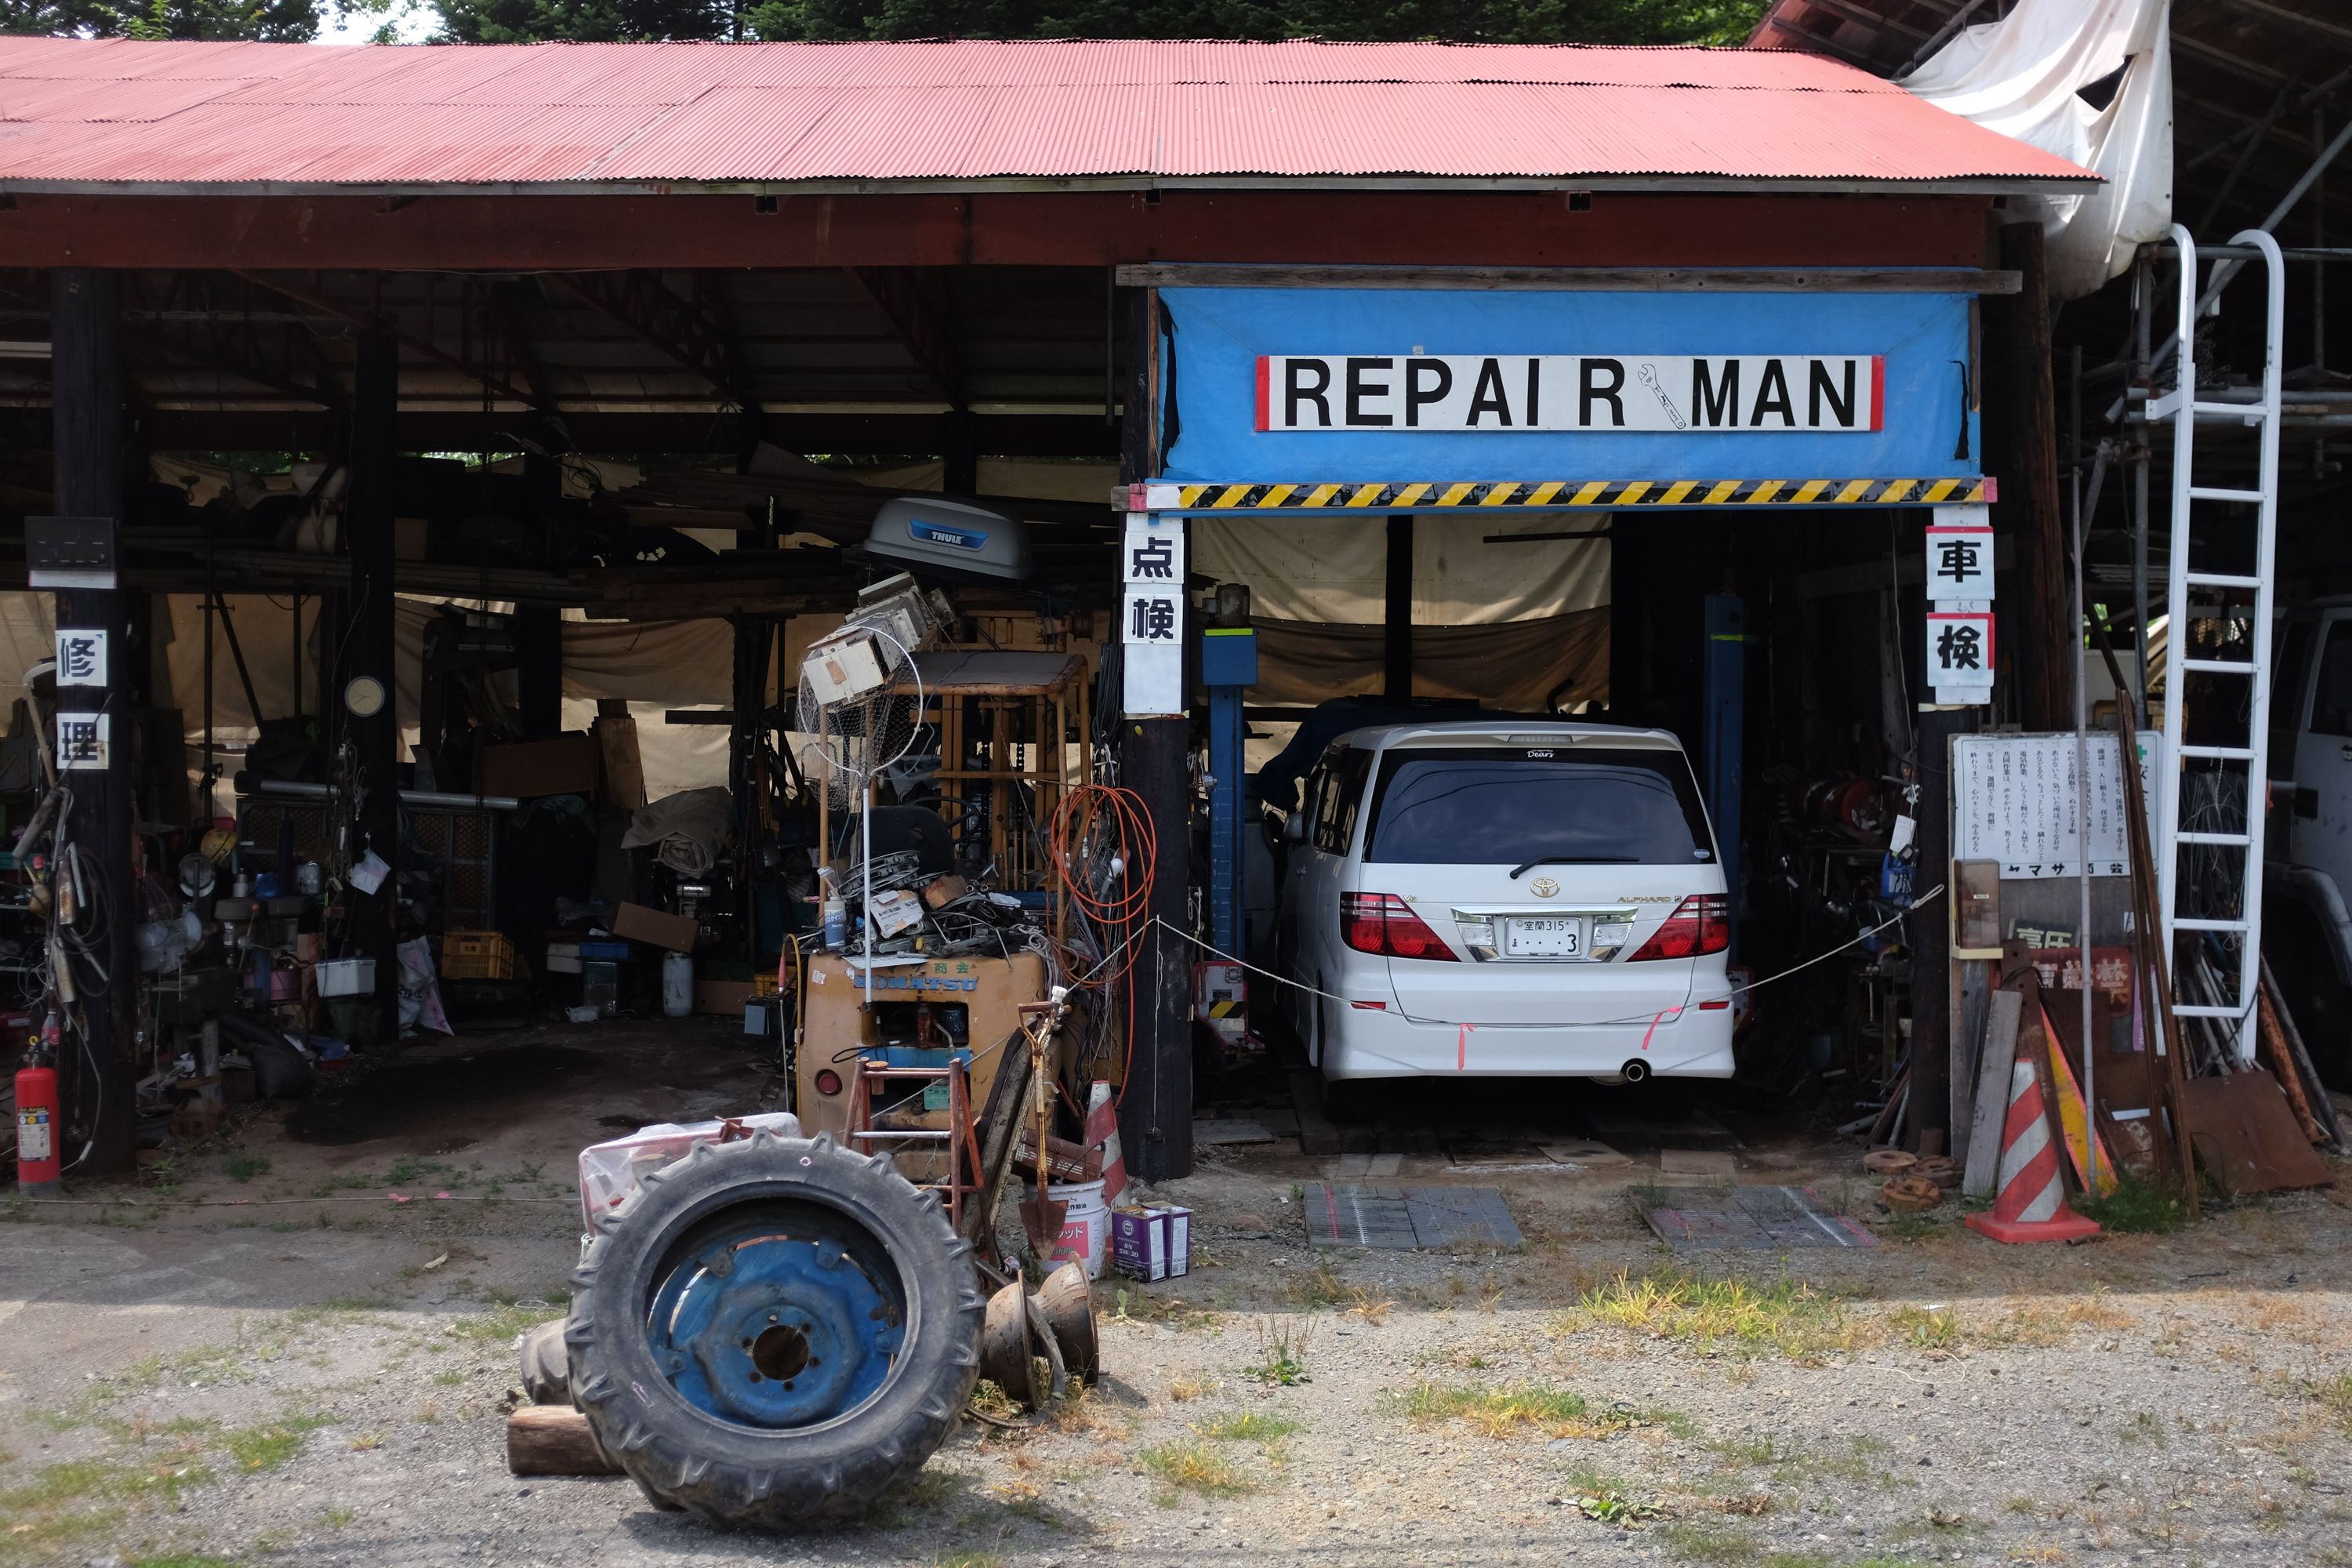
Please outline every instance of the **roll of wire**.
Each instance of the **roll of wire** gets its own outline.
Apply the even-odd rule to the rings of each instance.
[[[1126,1021],[1119,1092],[1123,1099],[1135,1034],[1136,1005],[1133,984],[1128,983],[1150,920],[1151,899],[1156,880],[1156,842],[1146,806],[1136,791],[1092,783],[1067,791],[1058,804],[1049,825],[1048,847],[1065,891],[1101,943],[1100,957],[1091,963],[1065,960],[1064,966],[1075,988],[1107,993],[1116,987],[1124,993]]]

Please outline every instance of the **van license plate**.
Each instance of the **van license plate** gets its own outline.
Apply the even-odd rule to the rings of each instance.
[[[1581,919],[1559,918],[1513,919],[1507,922],[1505,952],[1507,956],[1579,958],[1585,956],[1585,923]]]

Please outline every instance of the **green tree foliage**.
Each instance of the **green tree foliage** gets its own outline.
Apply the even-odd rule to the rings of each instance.
[[[751,36],[738,6],[727,0],[441,0],[446,37],[456,41],[487,43],[731,38]]]
[[[1097,37],[1274,39],[1308,36],[1354,41],[1430,39],[1482,42],[1643,44],[1739,43],[1753,26],[1765,0],[440,0],[447,38],[471,42],[745,37],[830,41],[855,39]]]
[[[306,43],[317,37],[322,18],[320,0],[0,0],[0,33],[123,37],[155,39],[247,40]],[[381,0],[376,5],[346,4],[345,10],[382,9]]]
[[[1743,41],[1763,9],[1763,0],[762,0],[747,12],[751,31],[761,37],[822,39],[943,37],[1160,37],[1272,39],[1311,36],[1349,41],[1433,40],[1522,43],[1735,44]]]

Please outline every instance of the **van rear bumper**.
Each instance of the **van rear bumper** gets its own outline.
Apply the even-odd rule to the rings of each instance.
[[[1693,1003],[1656,1019],[1626,1025],[1471,1026],[1466,1032],[1455,1025],[1415,1022],[1394,1013],[1336,1007],[1322,1062],[1323,1076],[1334,1079],[1464,1076],[1512,1077],[1581,1077],[1614,1079],[1627,1061],[1640,1059],[1658,1077],[1728,1079],[1734,1074],[1732,1011],[1727,1007],[1703,1010]]]

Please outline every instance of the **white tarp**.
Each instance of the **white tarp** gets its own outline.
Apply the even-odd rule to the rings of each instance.
[[[1966,28],[1900,83],[1906,89],[1970,121],[2090,168],[2108,182],[2092,193],[2010,196],[2007,210],[2017,217],[2039,219],[2045,232],[2052,297],[2062,300],[2084,297],[2126,268],[2138,244],[2165,237],[2170,224],[2173,178],[2172,95],[2167,0],[2019,0],[2008,16]],[[2105,109],[2095,108],[2080,92],[2120,69],[2125,72]]]

